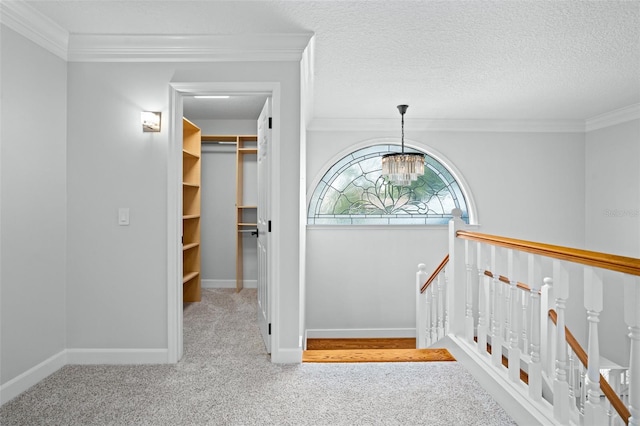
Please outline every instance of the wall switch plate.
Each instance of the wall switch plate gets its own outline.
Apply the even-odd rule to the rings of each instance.
[[[129,217],[129,208],[119,208],[118,213],[118,224],[121,226],[125,226],[129,225],[130,222]]]

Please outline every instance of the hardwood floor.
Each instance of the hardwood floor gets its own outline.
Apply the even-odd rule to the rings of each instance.
[[[307,350],[325,350],[330,349],[334,350],[343,349],[416,349],[416,342],[415,338],[341,338],[335,339],[319,338],[317,339],[307,339]]]
[[[370,339],[307,339],[307,349],[303,353],[303,362],[329,363],[364,362],[420,362],[443,361],[455,361],[454,357],[445,349],[415,349],[415,339],[411,338],[391,339]]]

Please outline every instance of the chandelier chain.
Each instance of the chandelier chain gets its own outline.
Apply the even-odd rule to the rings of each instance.
[[[401,114],[401,142],[402,152],[404,155],[404,114]]]

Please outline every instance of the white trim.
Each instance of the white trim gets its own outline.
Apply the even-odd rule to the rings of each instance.
[[[450,334],[436,344],[440,347],[447,348],[451,353],[474,377],[481,385],[516,421],[520,420],[517,424],[532,424],[532,418],[541,425],[556,425],[560,424],[553,418],[553,407],[544,399],[538,402],[532,400],[528,395],[528,387],[520,381],[514,382],[508,379],[502,366],[498,367],[491,364],[487,357],[480,354],[478,350],[464,340],[452,334]]]
[[[142,364],[167,364],[169,353],[167,349],[127,349],[123,348],[119,349],[105,348],[99,349],[67,349],[67,365],[98,365],[102,364],[115,365]]]
[[[0,393],[1,397],[0,404],[1,406],[44,379],[66,365],[66,351],[63,350],[12,379],[0,386]]]
[[[234,279],[223,280],[217,279],[201,279],[201,287],[211,289],[236,289],[236,280]],[[256,289],[257,287],[257,280],[248,280],[244,279],[243,282],[243,288]]]
[[[181,62],[240,61],[300,61],[304,50],[313,36],[313,33],[253,34],[206,34],[72,34],[23,0],[0,1],[0,22],[30,40],[63,59],[78,62]]]
[[[315,37],[311,38],[300,62],[300,97],[301,102],[300,127],[300,157],[299,166],[300,170],[299,197],[299,215],[298,219],[299,239],[298,261],[299,271],[298,279],[299,283],[299,295],[298,299],[299,313],[299,328],[298,345],[301,349],[306,347],[306,293],[307,289],[306,276],[307,236],[306,228],[307,218],[306,198],[307,186],[306,182],[307,176],[307,126],[313,114],[314,100],[314,79]]]
[[[586,120],[586,130],[587,132],[615,125],[633,120],[640,119],[640,102],[629,106],[592,117]]]
[[[415,328],[381,328],[379,329],[306,329],[306,339],[313,338],[416,338],[416,332]]]
[[[69,61],[88,62],[170,62],[253,61],[297,61],[301,59],[302,53],[312,36],[312,32],[298,34],[252,34],[184,35],[180,34],[166,35],[126,35],[121,34],[105,35],[84,34],[72,35],[69,41],[68,57]]]
[[[182,187],[181,183],[182,169],[182,96],[176,88],[170,86],[169,125],[169,135],[167,161],[167,278],[167,339],[168,363],[177,363],[183,356],[183,312],[182,302],[183,298],[182,277],[183,273],[182,266],[182,252],[181,248],[182,230],[180,217],[182,205],[178,200],[182,200]]]
[[[270,288],[269,296],[271,324],[271,361],[278,363],[299,363],[303,360],[301,348],[297,348],[298,357],[281,347],[280,339],[282,324],[280,320],[280,298],[281,266],[285,266],[286,262],[281,253],[281,236],[284,229],[281,208],[281,195],[280,190],[282,186],[281,171],[281,131],[282,125],[281,116],[281,88],[280,83],[275,83],[272,89],[272,102],[271,106],[272,120],[271,146],[269,153],[270,162],[269,166],[270,182],[269,194],[270,198],[269,205],[273,229],[269,238],[268,269]]]
[[[271,361],[272,363],[283,364],[300,364],[302,361],[302,348],[281,348],[275,353],[273,352],[273,348],[272,346]]]
[[[177,130],[182,117],[175,114],[181,113],[182,98],[183,94],[269,94],[272,98],[272,116],[274,125],[272,132],[272,162],[271,166],[273,171],[271,200],[272,204],[272,221],[275,225],[272,233],[269,262],[270,284],[270,302],[272,330],[271,338],[272,362],[301,362],[301,348],[298,348],[299,357],[280,347],[280,317],[279,310],[280,288],[280,262],[284,263],[280,250],[280,234],[283,228],[278,225],[282,222],[280,214],[280,172],[280,154],[281,86],[280,82],[239,82],[171,82],[171,101],[170,109],[175,127],[170,133],[168,160],[169,173],[167,186],[168,190],[167,211],[169,231],[168,246],[168,272],[167,284],[169,299],[177,293],[176,287],[180,288],[172,274],[181,267],[181,256],[171,254],[179,252],[180,239],[176,237],[175,242],[171,237],[171,224],[179,222],[180,203],[178,203],[181,187],[177,172],[170,169],[181,163],[181,152],[175,148],[183,134]],[[182,351],[182,342],[177,333],[182,331],[182,298],[168,301],[168,343],[170,360],[175,351]],[[179,330],[173,330],[179,322]]]
[[[0,22],[14,31],[61,58],[67,61],[67,49],[69,41],[69,33],[63,28],[41,13],[24,1],[0,1]]]
[[[443,155],[429,146],[419,141],[405,139],[405,146],[419,150],[426,153],[442,164],[451,174],[458,183],[467,203],[470,226],[479,224],[477,206],[470,190],[470,187],[458,169]],[[333,165],[346,156],[360,149],[375,145],[384,144],[388,144],[399,145],[399,138],[394,138],[387,137],[383,138],[373,138],[358,142],[342,150],[336,154],[321,167],[308,188],[307,193],[306,207],[308,211],[310,201],[317,186],[324,175]]]
[[[448,131],[471,132],[512,132],[516,133],[533,132],[574,133],[583,133],[585,129],[585,120],[527,120],[465,119],[405,119],[405,127],[410,131]],[[307,131],[396,131],[398,123],[396,119],[376,119],[372,118],[360,119],[326,118],[313,118],[310,123]]]

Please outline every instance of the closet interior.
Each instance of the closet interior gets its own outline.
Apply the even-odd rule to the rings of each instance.
[[[185,100],[185,112],[183,122],[183,297],[184,303],[200,301],[201,288],[235,288],[238,292],[244,287],[255,288],[257,280],[257,116],[252,119],[227,119],[217,120],[202,118],[202,114],[193,111],[194,106]]]

